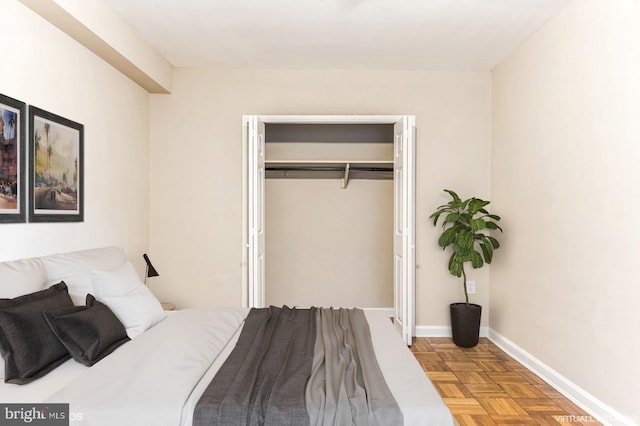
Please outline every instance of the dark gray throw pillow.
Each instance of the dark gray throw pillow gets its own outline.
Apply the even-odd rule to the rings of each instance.
[[[111,310],[105,305],[97,301],[92,295],[87,294],[85,307],[76,307],[68,311],[56,314],[45,312],[44,316],[51,329],[66,348],[74,360],[89,367],[111,353],[118,347],[130,340],[123,325]]]
[[[0,299],[0,352],[5,360],[5,383],[24,384],[43,376],[70,358],[68,352],[48,326],[43,316],[44,311],[55,313],[66,311],[74,306],[68,294],[67,286],[63,281],[47,289],[12,299]]]

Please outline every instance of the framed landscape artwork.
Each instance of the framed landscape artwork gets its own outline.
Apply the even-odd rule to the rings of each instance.
[[[83,159],[84,129],[83,125],[30,105],[29,110],[30,136],[29,168],[30,184],[30,199],[29,222],[82,222],[84,217],[84,196],[83,192],[84,184],[84,163]]]
[[[25,103],[0,94],[0,223],[14,223],[25,222],[25,151]]]

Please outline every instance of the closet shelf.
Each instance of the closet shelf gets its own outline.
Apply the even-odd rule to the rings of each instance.
[[[375,179],[386,180],[393,179],[393,175],[394,165],[392,160],[285,160],[265,160],[266,178],[341,179],[342,183],[341,187],[346,188],[350,179]]]

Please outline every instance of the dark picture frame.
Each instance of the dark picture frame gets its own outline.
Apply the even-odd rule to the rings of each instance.
[[[29,106],[29,197],[30,201],[29,222],[82,222],[84,218],[84,125],[33,106]]]
[[[13,98],[0,94],[0,223],[22,223],[26,221],[25,200],[25,185],[26,143],[25,124],[26,104]]]

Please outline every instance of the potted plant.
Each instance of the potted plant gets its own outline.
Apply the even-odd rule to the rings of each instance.
[[[463,347],[472,347],[478,344],[482,306],[475,304],[469,304],[465,264],[470,264],[475,269],[480,268],[485,264],[490,264],[493,258],[494,251],[500,247],[498,240],[485,232],[492,230],[502,230],[497,223],[501,217],[490,213],[485,208],[490,202],[474,197],[463,201],[453,190],[444,189],[453,199],[448,203],[441,206],[430,216],[435,227],[440,217],[444,217],[442,224],[443,230],[438,240],[438,245],[445,250],[451,246],[451,254],[448,264],[448,269],[451,274],[457,277],[463,277],[463,284],[465,296],[465,303],[451,303],[450,308],[453,340],[456,345]]]

